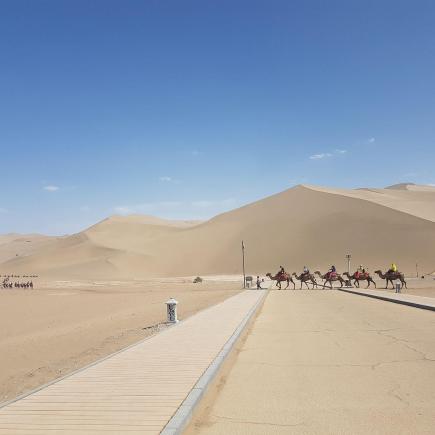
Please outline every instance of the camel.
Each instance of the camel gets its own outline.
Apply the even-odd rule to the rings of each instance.
[[[317,289],[317,283],[315,277],[311,273],[303,274],[302,273],[299,277],[295,272],[291,275],[293,276],[302,283],[300,289],[302,289],[302,284],[305,283],[306,287],[309,289],[307,282],[310,282],[313,286],[312,288],[316,287]]]
[[[406,282],[403,274],[399,272],[391,272],[389,271],[385,274],[383,274],[381,270],[376,270],[375,272],[381,279],[385,279],[386,281],[386,285],[385,289],[389,288],[388,287],[388,284],[390,281],[394,290],[394,281],[396,280],[400,280],[402,288],[405,286],[405,288],[407,288],[407,284]]]
[[[345,284],[345,280],[341,277],[341,275],[337,273],[333,274],[329,273],[329,272],[324,275],[321,274],[320,271],[315,271],[314,274],[317,275],[324,280],[323,286],[325,287],[329,282],[331,290],[333,288],[332,283],[335,281],[340,281],[340,285],[342,288]]]
[[[352,275],[351,276],[348,272],[344,272],[343,275],[348,277],[349,280],[354,280],[354,285],[357,285],[358,289],[360,286],[359,281],[367,281],[368,285],[367,284],[367,288],[369,288],[371,283],[373,283],[376,289],[376,284],[372,277],[371,277],[369,273],[366,272],[357,274],[356,272]]]
[[[292,282],[295,290],[295,284],[291,276],[287,273],[281,274],[277,274],[276,276],[272,276],[269,272],[265,275],[271,279],[271,280],[276,281],[276,285],[281,291],[281,282],[285,281],[287,282],[287,286],[285,288],[286,290],[289,286],[289,283]]]

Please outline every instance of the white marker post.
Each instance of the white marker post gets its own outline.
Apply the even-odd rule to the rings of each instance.
[[[167,308],[167,322],[170,323],[178,323],[179,321],[177,315],[177,306],[178,302],[173,298],[172,298],[166,302]]]

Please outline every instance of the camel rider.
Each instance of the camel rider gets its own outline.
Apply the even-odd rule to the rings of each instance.
[[[336,269],[335,265],[332,265],[328,272],[328,276],[331,277],[332,275],[336,274]]]
[[[358,278],[359,276],[364,274],[365,272],[365,270],[362,265],[359,265],[359,266],[356,272],[356,277]]]
[[[308,266],[304,266],[302,275],[307,276],[305,275],[309,275],[309,273],[310,273],[308,268],[306,267]]]
[[[285,275],[285,271],[283,267],[284,266],[280,266],[280,271],[279,269],[278,275],[283,276]]]
[[[394,262],[393,264],[392,262],[391,267],[389,271],[391,273],[397,273],[398,269],[397,270],[397,266]]]

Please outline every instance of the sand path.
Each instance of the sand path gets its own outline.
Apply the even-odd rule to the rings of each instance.
[[[295,292],[271,292],[245,341],[240,343],[207,395],[186,433],[206,435],[229,434],[369,434],[432,434],[435,426],[435,313],[423,310],[336,291],[299,291]]]

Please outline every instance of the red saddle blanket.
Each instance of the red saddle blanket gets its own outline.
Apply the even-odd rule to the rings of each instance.
[[[356,272],[355,273],[355,278],[360,279],[367,279],[369,275],[368,273]]]

